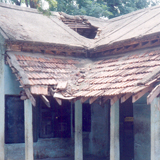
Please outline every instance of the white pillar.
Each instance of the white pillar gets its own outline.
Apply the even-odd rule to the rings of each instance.
[[[119,99],[116,103],[111,106],[110,122],[110,160],[120,160],[120,150],[119,135]]]
[[[82,105],[80,101],[81,100],[79,100],[75,102],[75,160],[83,160],[83,148],[82,133]]]
[[[156,98],[152,101],[151,106],[151,160],[159,160],[160,158],[160,98]]]
[[[5,158],[5,150],[4,146],[6,145],[4,145],[5,139],[5,106],[4,97],[5,99],[4,94],[4,55],[0,54],[0,160],[4,160]],[[1,49],[0,52],[1,54]]]
[[[32,105],[30,100],[28,99],[24,101],[25,113],[25,160],[31,160],[35,159],[33,157],[33,134],[32,119]]]

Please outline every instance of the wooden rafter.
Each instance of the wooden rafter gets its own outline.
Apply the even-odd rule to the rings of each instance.
[[[90,97],[82,97],[81,99],[81,103],[82,103],[86,102],[89,98]]]
[[[159,85],[157,86],[156,86],[148,96],[147,99],[147,104],[151,104],[151,103],[154,99],[155,98],[160,94],[160,85]]]
[[[150,86],[146,88],[132,96],[132,103],[136,102],[139,98],[140,98],[146,93],[152,90],[154,88]]]
[[[62,100],[58,98],[55,98],[53,97],[61,107],[62,104]]]
[[[35,107],[36,105],[36,100],[35,99],[28,88],[24,88],[25,91],[27,96],[30,100],[33,106]]]
[[[115,97],[111,98],[110,105],[112,106],[120,97],[120,95],[116,95],[118,96],[113,96]]]
[[[45,97],[47,96],[42,95],[40,96],[41,98],[48,108],[52,107],[50,105],[50,104],[49,100]]]
[[[103,102],[104,103],[112,97],[107,96],[109,97],[103,97],[102,103]]]
[[[93,97],[89,99],[89,104],[91,104],[99,98],[100,97]]]
[[[122,98],[121,96],[121,103],[125,102],[125,101],[131,97],[133,95],[131,93],[127,93],[129,94],[125,94]]]

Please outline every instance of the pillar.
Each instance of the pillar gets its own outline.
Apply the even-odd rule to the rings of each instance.
[[[110,115],[110,160],[120,160],[120,150],[119,135],[119,100],[111,106]]]
[[[35,159],[33,157],[33,134],[32,119],[32,105],[30,100],[28,99],[24,101],[25,113],[25,160],[31,160]]]
[[[4,144],[5,140],[5,106],[4,97],[5,99],[4,94],[5,94],[4,91],[4,55],[2,55],[1,50],[2,52],[1,47],[0,45],[0,160],[4,160],[5,158],[5,147],[4,149],[5,145],[4,146],[5,142]]]
[[[80,101],[81,100],[79,100],[75,102],[75,154],[74,152],[75,156],[75,160],[83,160],[83,148],[82,133],[82,105]]]
[[[152,101],[151,106],[151,160],[156,160],[160,159],[160,98],[156,98]]]

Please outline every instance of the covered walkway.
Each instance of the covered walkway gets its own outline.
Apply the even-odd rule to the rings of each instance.
[[[109,160],[109,157],[104,157],[90,156],[84,156],[84,160]],[[35,159],[38,160],[74,160],[74,157],[65,157],[63,158],[53,158],[39,159]]]

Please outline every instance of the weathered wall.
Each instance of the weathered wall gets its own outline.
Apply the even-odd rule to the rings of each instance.
[[[57,157],[61,157],[74,156],[74,138],[48,138],[46,139],[39,139],[37,143],[36,141],[34,144],[34,158],[42,158]],[[24,155],[25,157],[25,144],[23,143],[18,143],[16,144],[5,144],[6,148],[5,147],[6,153],[6,160],[25,160]],[[89,141],[88,134],[84,134],[83,138],[84,154],[86,155],[90,154],[89,149]]]
[[[109,136],[110,124],[109,126],[110,120],[110,111],[109,102],[108,102],[103,106],[101,106],[95,103],[92,104],[91,109],[91,125],[90,142],[90,148],[91,154],[99,156],[108,156],[109,154],[109,148],[110,142],[109,144],[110,139]]]
[[[5,75],[4,73],[5,85],[5,94],[12,95],[19,95],[19,94],[22,89],[22,88],[19,87],[20,85],[18,81],[16,80],[16,76],[12,73],[11,68],[7,65],[4,66]]]
[[[109,120],[110,108],[108,104],[109,103],[105,104],[107,105],[101,106],[97,104],[93,104],[91,107],[91,119],[92,117],[91,123],[92,121],[91,128],[91,132],[84,132],[83,135],[83,149],[84,155],[88,155],[91,154],[99,156],[108,156],[109,154]],[[73,134],[73,138],[51,138],[43,139],[39,138],[37,142],[34,143],[34,157],[37,158],[59,157],[72,156],[74,156],[74,136]],[[24,160],[25,148],[25,147],[24,143],[20,143],[18,144],[6,144],[6,160],[15,160],[19,159]]]
[[[57,157],[61,157],[68,156],[72,155],[73,156],[74,143],[73,139],[67,139],[54,138],[50,139],[39,139],[38,142],[34,143],[34,158],[40,158]],[[25,160],[24,156],[25,154],[25,145],[24,143],[21,143],[17,144],[6,144],[6,160]]]
[[[146,98],[147,98],[147,94],[144,95],[144,96],[135,103],[133,105],[134,123],[134,160],[150,160],[150,150],[151,146],[150,137],[150,105],[147,105]]]

